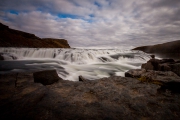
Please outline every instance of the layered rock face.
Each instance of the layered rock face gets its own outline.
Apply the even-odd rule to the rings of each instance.
[[[179,50],[180,44],[180,40],[176,40],[178,41],[169,42],[161,44],[154,45],[150,46],[143,46],[132,49],[135,50],[140,50],[147,53],[153,53],[161,57],[165,58],[169,58],[180,59],[180,48]]]
[[[28,33],[17,30],[12,29],[7,26],[0,23],[0,47],[20,47],[37,48],[70,48],[69,44],[68,44],[67,40],[62,39],[46,38],[42,39],[38,37],[33,34]]]

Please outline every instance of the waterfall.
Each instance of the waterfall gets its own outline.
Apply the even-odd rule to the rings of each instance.
[[[47,48],[0,48],[0,55],[4,57],[5,61],[0,61],[0,74],[2,73],[11,72],[34,71],[45,69],[56,69],[60,77],[64,79],[73,80],[77,81],[79,75],[83,75],[85,77],[89,79],[94,79],[111,76],[112,75],[119,75],[123,76],[124,72],[130,69],[137,68],[139,68],[141,64],[146,62],[146,61],[150,59],[149,55],[143,52],[139,51],[126,50],[112,49],[77,49]]]

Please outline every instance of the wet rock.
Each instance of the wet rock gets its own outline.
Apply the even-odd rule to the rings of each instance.
[[[159,70],[160,65],[159,67],[159,65],[161,61],[162,60],[154,59],[150,59],[147,63],[143,64],[142,64],[141,68],[143,68],[147,70]]]
[[[150,70],[154,70],[154,67],[151,62],[148,62],[141,65],[142,70],[143,69]]]
[[[79,81],[83,81],[82,82],[87,80],[82,76],[80,74],[79,79]]]
[[[125,73],[125,77],[128,77],[137,78],[141,77],[142,74],[146,72],[146,70],[144,69],[132,69],[126,72]]]
[[[57,70],[43,70],[45,71],[41,71],[33,73],[34,81],[36,83],[42,83],[44,85],[49,85],[54,83],[58,81],[58,80],[62,80],[63,79],[59,77],[56,71]]]
[[[18,58],[14,55],[9,53],[0,53],[0,60],[16,60]]]
[[[152,59],[155,59],[155,55],[150,55]]]

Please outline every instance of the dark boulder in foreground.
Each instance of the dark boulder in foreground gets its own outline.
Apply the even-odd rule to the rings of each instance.
[[[45,71],[41,71],[33,73],[34,81],[36,83],[42,83],[44,85],[49,85],[54,83],[58,81],[58,80],[62,80],[63,79],[59,77],[56,71],[57,70],[43,70]]]
[[[104,78],[96,80],[80,82],[76,82],[64,80],[56,82],[55,84],[44,86],[38,83],[34,83],[33,76],[32,74],[19,74],[17,80],[17,86],[15,87],[14,83],[16,79],[16,74],[10,74],[12,75],[6,74],[8,75],[1,75],[0,78],[0,112],[0,119],[19,119],[56,120],[66,120],[70,119],[89,120],[108,120],[132,120],[136,119],[157,120],[180,119],[180,94],[175,94],[170,91],[164,90],[158,85],[139,81],[138,79],[114,76],[108,78]]]
[[[79,81],[82,81],[80,82],[86,81],[86,80],[81,74],[79,77]]]
[[[125,73],[125,77],[128,77],[137,78],[141,77],[142,74],[146,72],[146,70],[144,69],[132,69],[126,72]]]

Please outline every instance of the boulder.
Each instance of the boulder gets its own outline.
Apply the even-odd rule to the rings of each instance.
[[[56,71],[57,70],[43,70],[45,71],[41,71],[33,73],[34,81],[36,83],[42,83],[44,85],[49,85],[54,83],[58,81],[58,80],[62,80],[63,79],[59,77]]]
[[[166,63],[164,64],[160,64],[159,66],[159,70],[162,71],[171,71],[171,67]]]
[[[156,55],[150,55],[152,59],[153,58],[154,60],[155,56]]]
[[[87,80],[81,75],[79,77],[79,81],[83,81],[82,82]]]
[[[169,64],[169,67],[171,68],[171,72],[172,71],[175,73],[179,76],[180,76],[180,63],[175,63],[177,64]]]
[[[143,64],[142,64],[141,68],[143,68],[147,70],[159,70],[159,65],[161,61],[162,60],[154,59],[150,59],[147,63]]]
[[[164,71],[172,71],[176,73],[176,74],[180,76],[179,67],[180,69],[180,64],[177,60],[176,62],[172,59],[164,59],[160,60],[156,59],[150,59],[148,62],[141,65],[141,68],[148,70]]]
[[[126,72],[125,73],[125,77],[128,77],[137,78],[141,77],[142,74],[146,72],[146,70],[144,69],[132,69]]]
[[[141,65],[142,70],[143,69],[150,70],[154,70],[154,67],[151,62],[148,62]]]

